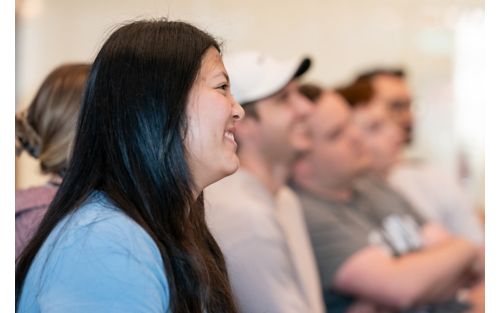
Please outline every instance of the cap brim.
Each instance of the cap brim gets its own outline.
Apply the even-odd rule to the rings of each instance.
[[[312,62],[311,63],[311,59],[307,57],[305,57],[302,61],[295,73],[293,77],[293,78],[297,78],[304,74],[310,67]]]

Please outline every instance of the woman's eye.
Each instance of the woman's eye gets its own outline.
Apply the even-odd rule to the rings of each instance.
[[[223,84],[217,87],[217,89],[222,89],[220,90],[226,91],[228,88],[229,87],[228,84],[224,83],[226,84]]]

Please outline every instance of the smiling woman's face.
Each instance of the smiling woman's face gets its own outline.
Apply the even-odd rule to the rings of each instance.
[[[190,93],[187,107],[188,129],[186,144],[188,155],[188,163],[199,192],[212,183],[236,171],[239,165],[239,160],[236,154],[236,143],[234,139],[234,124],[245,115],[242,108],[233,98],[230,91],[230,83],[219,52],[214,48],[209,48],[203,57],[201,66],[198,76]]]

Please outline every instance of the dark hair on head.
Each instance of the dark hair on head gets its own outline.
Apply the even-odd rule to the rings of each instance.
[[[28,108],[15,116],[16,130],[16,138],[21,149],[19,154],[25,149],[31,156],[39,160],[41,171],[46,174],[50,173],[62,176],[67,167],[71,144],[74,136],[77,119],[83,97],[84,89],[91,65],[83,63],[72,63],[59,66],[46,77]]]
[[[370,70],[362,72],[358,74],[354,81],[357,82],[365,80],[370,81],[374,78],[382,75],[391,76],[403,79],[405,79],[406,75],[405,70],[402,68],[375,68]]]
[[[259,101],[250,101],[252,102],[241,103],[241,105],[245,112],[245,117],[250,118],[250,117],[256,119],[254,120],[259,120],[259,115],[256,108],[256,103]]]
[[[66,175],[37,232],[18,261],[16,272],[16,305],[20,298],[25,278],[33,260],[43,243],[59,221],[71,213],[95,190],[103,191],[121,210],[145,229],[154,240],[161,254],[169,286],[170,305],[169,310],[174,313],[187,312],[200,313],[237,312],[230,290],[224,259],[221,252],[205,223],[203,194],[196,199],[193,192],[194,182],[187,163],[187,153],[184,141],[186,134],[186,108],[190,92],[200,69],[203,56],[209,48],[213,47],[220,51],[219,45],[212,36],[184,22],[162,20],[132,22],[118,29],[107,40],[98,54],[92,67],[77,128],[73,153]]]
[[[349,85],[338,88],[335,91],[339,93],[348,103],[352,107],[357,107],[367,105],[373,98],[375,94],[374,90],[370,81],[366,80],[362,80],[353,82]]]
[[[323,91],[323,89],[317,85],[309,83],[308,84],[304,84],[300,85],[299,90],[299,92],[307,98],[313,103],[314,103],[318,100],[321,95]]]

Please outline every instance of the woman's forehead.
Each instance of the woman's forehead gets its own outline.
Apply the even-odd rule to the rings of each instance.
[[[213,78],[220,76],[228,79],[227,73],[224,66],[220,53],[214,48],[210,48],[205,54],[203,58],[201,67],[199,75],[202,80]]]

